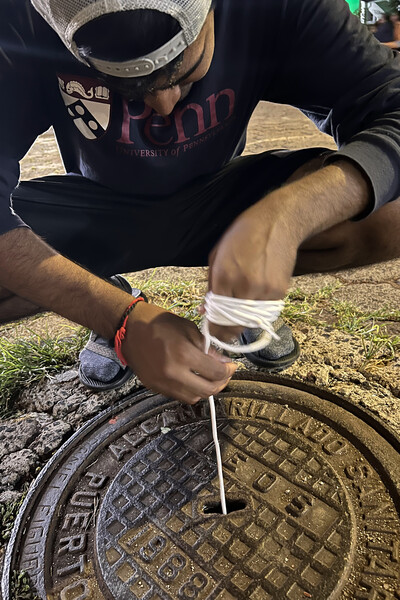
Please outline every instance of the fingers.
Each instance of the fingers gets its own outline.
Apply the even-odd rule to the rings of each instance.
[[[188,332],[189,334],[183,345],[174,348],[175,352],[176,365],[187,366],[189,371],[199,374],[209,381],[217,381],[230,378],[236,369],[236,365],[230,359],[211,347],[206,355],[204,352],[205,344],[205,338],[196,327],[195,327]]]
[[[233,363],[229,358],[221,355],[211,348],[208,355],[200,352],[190,368],[191,371],[196,373],[208,381],[218,381],[225,380],[232,377],[237,368],[237,364]]]
[[[150,310],[140,312],[128,327],[128,334],[124,342],[125,355],[130,358],[129,365],[145,386],[154,391],[189,404],[193,404],[201,399],[217,393],[225,387],[238,366],[226,358],[213,352],[204,354],[204,338],[193,323],[160,309],[153,309],[150,315]]]
[[[154,391],[173,398],[187,404],[195,404],[201,399],[217,394],[226,387],[237,368],[237,364],[230,362],[225,362],[227,359],[218,355],[218,359],[208,355],[202,354],[199,360],[194,361],[191,365],[175,363],[162,371],[158,382],[148,382],[142,377],[142,383]]]
[[[197,393],[200,389],[199,397],[195,394],[195,402],[197,402],[199,398],[207,398],[210,396],[215,395],[222,391],[228,384],[231,378],[232,377],[218,381],[213,381],[211,382],[193,373],[189,373],[187,379],[186,384],[187,390],[196,390]]]
[[[199,374],[188,372],[186,373],[180,391],[174,390],[174,397],[183,402],[189,404],[195,404],[201,399],[205,399],[212,395],[216,395],[227,386],[234,372],[236,371],[237,365],[233,365],[235,366],[230,370],[231,374],[228,378],[216,381],[210,381]]]
[[[191,372],[186,372],[181,381],[174,380],[172,381],[163,381],[160,387],[157,384],[150,387],[154,392],[161,393],[166,396],[192,406],[202,399],[207,398],[212,395],[216,395],[227,386],[231,378],[211,382],[196,374]],[[144,385],[148,386],[144,380]]]

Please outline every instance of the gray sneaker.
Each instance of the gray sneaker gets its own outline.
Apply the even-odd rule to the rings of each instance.
[[[300,354],[300,347],[297,341],[294,337],[290,328],[286,325],[280,316],[273,324],[274,331],[279,335],[279,340],[273,339],[267,347],[257,352],[244,354],[254,364],[272,373],[276,373],[282,371],[290,366],[296,361]],[[262,333],[262,329],[247,329],[241,334],[240,344],[248,344],[257,340]]]

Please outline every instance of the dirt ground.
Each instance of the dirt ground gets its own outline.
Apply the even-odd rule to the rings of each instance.
[[[342,394],[356,402],[368,407],[396,429],[400,428],[400,410],[399,406],[400,388],[399,379],[400,355],[396,355],[389,365],[379,364],[364,365],[362,342],[355,337],[331,328],[328,309],[324,325],[318,327],[300,322],[294,325],[294,330],[302,348],[302,355],[298,362],[285,372],[288,376],[311,382]],[[329,285],[336,286],[335,299],[349,302],[364,311],[376,310],[385,307],[392,310],[400,308],[400,260],[355,271],[300,277],[293,280],[293,289],[298,288],[309,295]],[[333,141],[327,135],[321,134],[311,122],[296,109],[262,102],[255,112],[250,124],[246,153],[251,154],[274,148],[288,148],[292,149],[316,146],[335,148]],[[47,132],[39,138],[22,162],[22,179],[64,172],[52,132]],[[2,328],[2,334],[12,338],[32,335],[32,331],[46,331],[58,334],[69,323],[54,315],[47,314],[41,317]],[[183,269],[175,268],[158,269],[157,278],[172,281],[178,279],[196,280],[206,289],[206,269]],[[392,335],[400,335],[400,323],[390,321],[385,324]],[[139,285],[149,274],[145,272],[132,275]]]

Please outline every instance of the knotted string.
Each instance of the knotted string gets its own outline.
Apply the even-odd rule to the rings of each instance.
[[[284,301],[261,301],[240,299],[218,295],[210,291],[206,295],[204,304],[205,314],[202,324],[202,332],[205,338],[205,353],[208,354],[211,343],[226,351],[239,354],[259,351],[264,348],[274,339],[279,339],[273,328],[273,322],[279,317],[284,306]],[[209,327],[210,323],[223,326],[240,326],[246,328],[259,328],[263,330],[263,334],[254,342],[247,345],[237,345],[224,343],[210,334]],[[210,396],[209,401],[213,438],[215,446],[220,490],[221,509],[223,514],[227,514],[222,462],[217,426],[214,396]]]

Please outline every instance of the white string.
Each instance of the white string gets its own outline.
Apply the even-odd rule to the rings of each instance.
[[[218,295],[210,291],[206,294],[204,306],[205,312],[205,317],[202,324],[202,332],[205,338],[220,348],[229,352],[236,353],[245,353],[256,352],[264,348],[270,343],[272,339],[279,339],[273,328],[272,323],[279,317],[284,306],[284,300],[272,301],[268,301],[246,300]],[[209,323],[212,323],[223,326],[239,326],[252,329],[259,328],[265,332],[255,342],[245,345],[240,345],[228,344],[219,340],[210,334],[209,327]]]
[[[202,332],[205,338],[205,353],[208,354],[211,343],[223,349],[233,353],[242,353],[255,352],[264,348],[274,339],[279,339],[278,335],[274,332],[272,323],[279,317],[284,306],[284,301],[260,301],[239,299],[217,295],[210,291],[206,294],[204,306],[205,310],[205,316],[202,323]],[[241,326],[247,328],[261,328],[264,332],[258,340],[247,345],[233,345],[222,342],[210,334],[209,327],[210,322],[223,326]],[[212,431],[216,454],[222,513],[227,514],[222,460],[217,427],[214,396],[210,396],[209,401]]]
[[[211,419],[212,431],[216,454],[217,462],[217,467],[219,483],[220,495],[222,514],[227,515],[227,511],[225,493],[225,489],[223,475],[223,471],[221,451],[218,436],[218,435],[214,397],[212,394],[209,398],[209,402]]]

